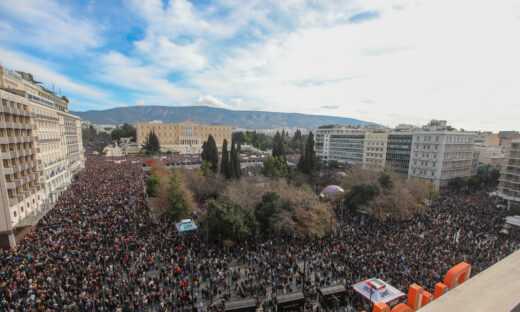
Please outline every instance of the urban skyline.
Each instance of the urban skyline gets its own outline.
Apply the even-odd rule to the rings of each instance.
[[[0,5],[0,37],[0,63],[8,68],[31,73],[48,88],[63,92],[71,100],[70,109],[76,111],[138,105],[205,105],[241,110],[259,110],[341,116],[367,120],[389,126],[405,123],[420,125],[431,119],[447,119],[456,128],[488,131],[517,130],[517,118],[520,114],[519,95],[514,91],[519,84],[517,55],[520,47],[512,38],[520,23],[520,7],[513,1],[502,1],[491,6],[483,1],[463,2],[436,1],[348,2],[341,4],[330,2],[311,3],[294,1],[275,2],[257,1],[246,4],[218,1],[213,3],[180,1],[73,2],[62,4],[52,0],[27,1],[3,1]]]

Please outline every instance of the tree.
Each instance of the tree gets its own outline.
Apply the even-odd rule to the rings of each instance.
[[[146,191],[148,195],[148,196],[152,197],[155,196],[160,185],[160,176],[156,174],[153,174],[147,179],[146,184]]]
[[[204,142],[202,148],[201,159],[207,161],[211,163],[211,170],[215,173],[219,172],[218,171],[218,160],[219,162],[218,149],[216,143],[212,135],[208,135],[208,140]]]
[[[231,172],[231,177],[237,179],[241,178],[241,171],[240,160],[239,158],[237,149],[235,147],[235,142],[232,141],[231,148],[229,165]]]
[[[176,171],[170,179],[169,182],[168,196],[168,200],[170,205],[168,212],[168,214],[171,220],[176,221],[183,219],[189,216],[190,204],[187,193],[182,187],[183,178],[180,173]]]
[[[209,235],[214,238],[219,237],[223,239],[238,241],[246,239],[254,233],[256,232],[256,228],[257,226],[254,214],[251,210],[245,208],[240,204],[231,200],[228,196],[224,195],[215,200],[208,201],[207,220]]]
[[[121,138],[126,137],[124,138],[130,137],[132,142],[136,140],[136,128],[131,125],[127,123],[125,123],[121,126],[119,126],[112,130],[111,135],[112,140],[119,141]]]
[[[494,186],[498,185],[500,176],[500,170],[496,168],[492,168],[488,173],[489,178],[488,180],[488,184],[492,186]]]
[[[296,152],[300,151],[302,149],[303,143],[302,135],[300,130],[298,129],[297,129],[293,136],[291,141],[290,143],[290,147]]]
[[[466,185],[466,181],[464,178],[460,177],[457,177],[448,182],[448,186],[449,186],[457,190],[457,191],[464,187]]]
[[[285,153],[283,143],[283,138],[278,131],[277,131],[275,136],[273,140],[273,145],[272,156],[276,157],[281,156],[283,156],[285,159]]]
[[[229,156],[228,149],[227,150],[228,143],[226,139],[225,138],[223,142],[222,155],[220,169],[221,174],[222,174],[227,178],[225,179],[230,179],[232,176],[232,172],[230,166]]]
[[[199,175],[205,178],[209,178],[210,177],[212,173],[211,168],[211,163],[207,161],[203,160],[202,159],[200,167],[198,171]]]
[[[264,175],[270,178],[290,178],[291,171],[283,157],[281,156],[273,157],[275,156],[269,156],[264,160],[263,165],[263,171]]]
[[[299,161],[297,166],[298,170],[302,172],[307,174],[311,174],[315,172],[320,170],[320,161],[316,155],[314,148],[314,136],[312,132],[310,132],[307,139],[304,150],[302,150],[302,154]]]
[[[159,153],[160,149],[160,143],[158,138],[154,131],[152,130],[148,135],[143,146],[143,149],[147,152],[151,154],[155,154]]]
[[[381,193],[380,187],[378,183],[374,181],[369,182],[354,184],[350,190],[345,194],[345,202],[348,207],[353,210],[360,206],[365,205],[376,197]]]
[[[262,199],[257,205],[255,211],[255,215],[256,219],[259,224],[261,231],[265,233],[270,232],[273,222],[274,218],[278,213],[282,211],[283,207],[283,203],[282,199],[280,195],[274,191],[268,191],[263,194]]]
[[[476,189],[481,186],[482,180],[481,178],[484,176],[475,175],[468,178],[466,182],[468,186],[474,189]]]
[[[385,171],[380,175],[378,181],[382,188],[387,190],[391,189],[393,187],[394,183],[392,175],[389,172]]]

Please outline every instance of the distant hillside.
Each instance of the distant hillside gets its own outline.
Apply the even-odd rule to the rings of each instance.
[[[259,111],[238,111],[212,107],[202,106],[181,106],[177,107],[165,106],[129,106],[97,111],[93,110],[84,112],[70,112],[82,118],[95,124],[118,124],[127,123],[134,124],[137,122],[156,120],[161,120],[164,122],[177,122],[189,120],[201,123],[210,124],[218,123],[225,125],[229,125],[236,128],[255,129],[292,128],[311,129],[323,125],[337,124],[346,125],[360,125],[375,124],[365,121],[349,118],[330,116],[300,114],[298,113],[283,113]]]

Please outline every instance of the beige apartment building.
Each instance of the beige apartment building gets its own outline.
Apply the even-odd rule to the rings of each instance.
[[[38,171],[40,175],[40,186],[41,192],[35,201],[37,210],[24,208],[24,213],[17,212],[17,220],[12,214],[9,222],[16,222],[15,228],[21,228],[29,226],[37,219],[34,214],[37,212],[41,215],[57,201],[71,183],[76,173],[83,168],[85,164],[80,123],[80,118],[68,113],[68,99],[42,87],[35,82],[31,74],[16,72],[0,66],[0,90],[7,103],[14,102],[26,105],[31,115],[30,122],[32,126],[33,147],[35,151],[34,156],[38,164]],[[9,236],[9,246],[13,244],[13,237]],[[21,131],[13,136],[24,135]],[[6,157],[2,151],[2,157]],[[18,102],[11,99],[16,98]],[[5,217],[0,216],[0,220]]]
[[[363,159],[363,169],[379,170],[383,170],[385,168],[386,160],[386,156],[388,137],[388,132],[381,130],[379,131],[370,131],[365,133],[365,137]]]
[[[208,138],[211,133],[218,147],[222,146],[224,139],[230,142],[232,137],[232,131],[230,126],[201,124],[190,121],[185,121],[177,123],[163,123],[159,121],[141,122],[136,124],[137,136],[137,142],[139,146],[143,146],[148,135],[153,131],[157,136],[161,145],[161,150],[166,151],[172,151],[182,153],[200,153],[202,149],[202,145]]]
[[[501,175],[499,185],[499,196],[507,200],[508,202],[508,209],[514,208],[516,212],[520,210],[520,139],[512,140],[506,154],[505,161],[502,167]]]
[[[37,157],[38,152],[35,121],[35,113],[31,111],[31,107],[27,98],[0,89],[0,144],[2,161],[0,165],[0,192],[1,196],[0,229],[1,243],[2,247],[12,246],[16,244],[15,235],[24,228],[24,219],[34,212],[42,208],[44,201],[44,186],[41,178],[42,172]]]
[[[20,94],[27,99],[32,110],[35,114],[33,121],[36,126],[37,146],[40,152],[36,155],[42,166],[44,181],[44,199],[47,204],[54,204],[71,183],[75,174],[85,166],[85,162],[80,123],[81,121],[79,117],[68,113],[68,99],[63,96],[58,96],[53,92],[38,85],[31,74],[17,72],[0,66],[0,88]]]

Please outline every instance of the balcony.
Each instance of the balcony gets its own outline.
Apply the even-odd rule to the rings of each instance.
[[[17,157],[17,153],[16,151],[12,151],[10,152],[2,152],[1,155],[2,153],[2,158],[3,160],[8,159],[18,158]]]

